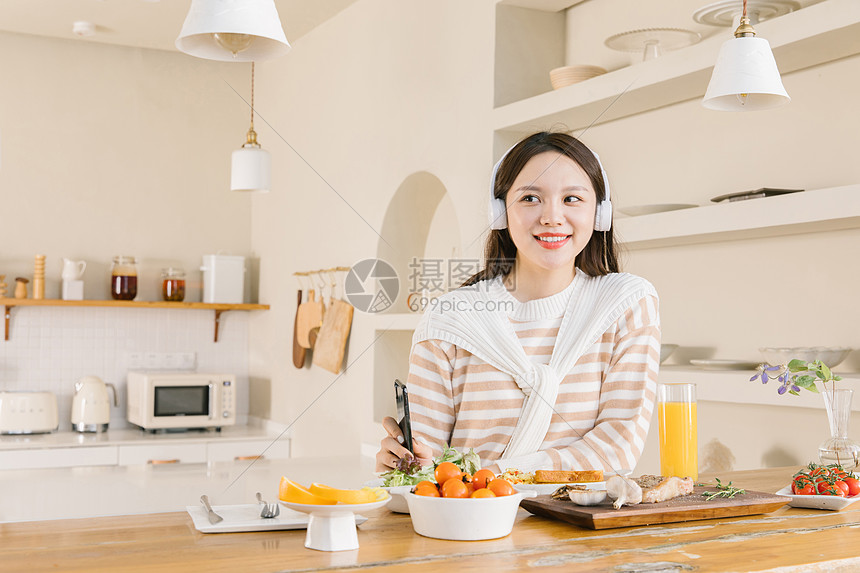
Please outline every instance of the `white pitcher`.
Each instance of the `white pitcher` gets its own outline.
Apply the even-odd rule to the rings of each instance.
[[[86,261],[81,260],[79,261],[74,261],[63,257],[63,270],[61,275],[63,280],[80,280],[86,267]]]

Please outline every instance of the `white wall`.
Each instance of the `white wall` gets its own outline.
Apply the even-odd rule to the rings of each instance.
[[[293,271],[349,264],[374,254],[378,229],[388,200],[408,174],[425,170],[437,176],[452,194],[465,255],[478,256],[482,241],[472,242],[482,229],[486,180],[491,166],[494,26],[494,2],[426,3],[367,0],[357,3],[303,39],[286,59],[261,66],[261,75],[282,75],[283,81],[260,97],[280,132],[365,220],[367,224],[286,146],[276,149],[275,193],[254,199],[253,249],[269,266],[262,279],[262,297],[273,305],[272,312],[252,318],[251,370],[261,387],[271,391],[273,418],[294,425],[294,443],[298,454],[355,450],[359,443],[374,443],[381,433],[371,420],[373,318],[357,312],[348,354],[355,365],[338,379],[316,367],[294,370],[288,360],[296,283],[290,278]],[[784,109],[753,114],[729,114],[706,111],[694,100],[591,128],[584,139],[599,151],[611,175],[617,206],[672,202],[707,203],[711,196],[765,186],[815,189],[859,181],[860,173],[851,153],[857,148],[860,116],[852,112],[860,59],[855,57],[787,75],[783,80],[794,101]],[[852,303],[859,270],[848,254],[859,245],[857,230],[737,242],[635,251],[626,256],[627,269],[651,279],[661,293],[665,341],[704,348],[713,357],[757,359],[759,345],[857,345],[857,306]],[[701,446],[716,436],[734,452],[737,468],[813,460],[816,445],[824,438],[823,410],[733,405],[731,395],[725,403],[701,404]],[[616,30],[615,19],[596,16],[624,9],[623,1],[605,0],[580,4],[567,15],[568,25],[579,8],[587,18],[589,39],[600,44]],[[807,436],[786,441],[785,434],[797,419],[816,427]],[[742,411],[745,431],[725,432],[728,416]],[[654,466],[657,451],[651,439],[641,466]],[[624,64],[601,47],[605,58],[610,69]],[[853,370],[860,368],[855,352],[846,364]],[[787,457],[768,455],[788,444]]]
[[[353,452],[381,436],[373,414],[375,317],[356,312],[347,358],[352,368],[339,378],[317,367],[294,369],[290,360],[296,284],[292,272],[354,263],[376,254],[387,203],[407,177],[423,171],[437,177],[448,191],[431,227],[430,253],[439,253],[447,235],[460,237],[462,257],[479,257],[484,224],[486,183],[492,164],[494,2],[361,0],[297,42],[289,56],[257,66],[259,140],[273,155],[273,193],[250,198],[228,192],[228,158],[247,130],[247,108],[225,83],[247,95],[247,66],[202,61],[179,54],[0,33],[0,50],[7,54],[0,92],[0,196],[0,271],[11,277],[31,274],[33,254],[48,255],[48,296],[58,295],[60,257],[87,258],[87,297],[106,298],[110,257],[122,253],[142,258],[142,299],[156,299],[157,269],[169,263],[195,270],[202,254],[222,250],[261,258],[260,300],[273,306],[269,312],[249,313],[250,411],[291,425],[297,456]],[[860,86],[860,59],[853,57],[784,76],[793,103],[783,109],[753,114],[710,113],[693,100],[592,128],[583,139],[599,151],[610,173],[618,206],[670,202],[706,203],[711,196],[765,186],[814,188],[859,182],[860,121],[852,96]],[[746,241],[634,251],[627,257],[627,269],[653,280],[661,294],[665,341],[711,349],[713,357],[756,359],[759,345],[858,345],[856,291],[858,230],[848,230]],[[792,443],[791,459],[807,462],[821,438],[823,411],[736,405],[726,402],[700,406],[702,445],[717,436],[734,451],[738,468],[772,464],[766,454]],[[26,353],[6,346],[1,383],[31,379],[42,358],[60,371],[68,366],[53,351],[66,339],[36,348],[28,330]],[[594,9],[610,14],[624,9],[621,0],[581,3],[594,46],[616,32],[615,19],[591,14]],[[133,351],[161,350],[163,341],[132,343]],[[722,429],[737,411],[748,431]],[[784,435],[798,423],[812,429],[787,441]],[[197,352],[234,352],[224,342]],[[209,321],[201,321],[195,340],[209,335]],[[860,371],[856,352],[845,365]],[[49,315],[44,326],[66,319]],[[646,465],[657,452],[649,445]]]
[[[46,254],[46,298],[60,298],[61,257],[86,260],[85,298],[109,299],[110,262],[116,254],[135,255],[139,260],[139,300],[160,300],[160,268],[179,265],[188,271],[187,301],[201,300],[201,255],[215,253],[250,254],[250,199],[229,191],[229,153],[243,142],[248,120],[247,107],[228,84],[247,97],[250,73],[248,66],[208,62],[177,53],[0,33],[3,79],[0,83],[0,155],[0,274],[5,274],[11,297],[16,276],[32,277],[34,254]],[[213,311],[68,308],[17,308],[12,311],[10,341],[0,340],[0,390],[52,390],[59,396],[61,429],[68,430],[70,399],[76,378],[91,373],[117,385],[122,399],[131,353],[194,352],[199,370],[237,373],[241,407],[247,412],[248,317],[238,313],[225,313],[219,343],[213,343]],[[111,427],[125,426],[125,402],[112,410]]]
[[[357,451],[360,443],[378,443],[380,429],[373,421],[373,317],[356,311],[347,359],[355,364],[339,378],[317,367],[295,370],[289,360],[297,283],[292,272],[351,264],[375,255],[387,204],[406,177],[424,171],[439,179],[450,195],[464,242],[462,256],[479,256],[481,241],[471,242],[483,231],[483,190],[491,166],[489,116],[492,104],[492,10],[489,2],[399,2],[370,0],[356,3],[301,40],[287,57],[258,67],[258,77],[280,78],[277,84],[260,92],[260,111],[296,152],[261,127],[262,142],[274,141],[273,193],[254,198],[252,237],[254,253],[268,263],[261,277],[261,299],[272,305],[272,310],[251,320],[251,375],[262,388],[271,388],[273,418],[287,424],[299,418],[292,430],[296,455]]]

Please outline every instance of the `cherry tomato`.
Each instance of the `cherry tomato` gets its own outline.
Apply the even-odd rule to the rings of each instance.
[[[495,495],[500,497],[514,494],[515,490],[511,484],[502,478],[496,478],[489,482],[486,489],[492,491]]]
[[[442,462],[435,468],[435,479],[438,484],[443,484],[453,477],[460,478],[462,474],[461,470],[453,462]]]
[[[465,483],[458,477],[454,477],[444,482],[441,487],[441,496],[447,498],[467,498],[469,495],[468,489]]]
[[[428,480],[424,480],[416,484],[415,488],[421,487],[425,487],[429,486],[430,487],[437,488],[438,490],[438,485],[435,483]]]
[[[847,484],[842,480],[840,479],[836,481],[834,485],[838,488],[843,491],[843,496],[847,496],[849,493],[849,488]]]
[[[843,479],[848,487],[848,496],[854,496],[860,494],[860,480],[853,477],[847,477]]]
[[[832,484],[825,482],[820,482],[818,485],[818,491],[820,495],[828,495],[844,497],[844,491]]]
[[[792,492],[796,495],[816,495],[816,488],[815,484],[811,481],[807,479],[796,479],[792,484]]]
[[[480,488],[475,490],[473,494],[469,497],[474,498],[493,498],[498,496],[490,490],[486,488]]]
[[[473,477],[472,482],[476,490],[487,487],[487,484],[495,478],[494,472],[490,470],[485,468],[486,469],[481,469],[476,472]]]
[[[416,485],[413,492],[415,495],[431,497],[441,497],[439,490],[436,485],[429,482],[423,482],[420,484]]]

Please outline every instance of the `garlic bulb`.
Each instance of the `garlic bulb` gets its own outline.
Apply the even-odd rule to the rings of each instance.
[[[631,505],[641,503],[643,493],[641,487],[631,479],[617,475],[608,479],[606,483],[606,491],[609,497],[614,500],[613,505],[614,509],[619,509],[623,504]]]
[[[604,490],[586,490],[574,489],[569,491],[568,496],[571,501],[580,506],[587,506],[598,505],[606,499],[608,493]]]

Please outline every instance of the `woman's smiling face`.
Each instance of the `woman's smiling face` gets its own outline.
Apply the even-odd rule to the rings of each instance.
[[[517,248],[518,264],[527,265],[533,271],[539,270],[554,271],[567,268],[572,271],[576,257],[585,247],[593,234],[596,205],[596,197],[591,180],[582,168],[570,158],[558,152],[548,151],[532,157],[520,171],[506,197],[508,228],[513,241]]]

